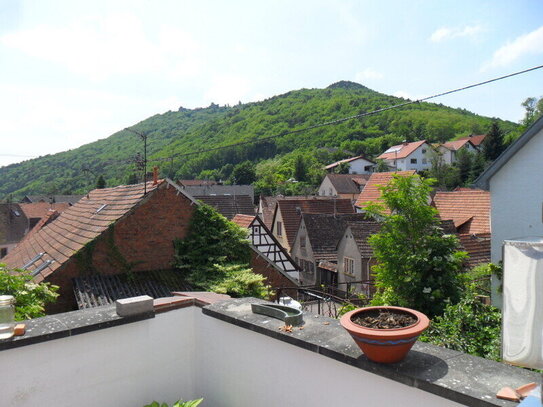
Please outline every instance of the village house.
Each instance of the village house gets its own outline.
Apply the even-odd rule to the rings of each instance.
[[[23,238],[28,231],[29,227],[29,222],[24,212],[21,208],[20,204],[14,203],[0,203],[0,258],[4,258]]]
[[[254,215],[250,215],[238,214],[231,220],[239,226],[248,229],[250,242],[252,251],[250,264],[254,270],[266,277],[268,284],[274,287],[298,287],[301,283],[300,268],[291,257],[288,253],[277,241],[271,232],[259,217]]]
[[[475,148],[476,147],[479,151],[482,149],[482,145],[487,136],[486,134],[480,135],[471,134],[471,135],[457,139],[460,140],[469,140]]]
[[[490,194],[486,191],[478,189],[464,188],[458,188],[453,191],[439,191],[434,195],[432,203],[438,212],[440,219],[445,220],[451,220],[453,223],[463,249],[469,254],[468,266],[473,267],[479,264],[490,262],[490,241],[491,237],[490,208]]]
[[[253,203],[253,199],[248,195],[190,195],[196,200],[200,201],[212,207],[228,219],[231,221],[236,214],[255,215],[255,207]]]
[[[342,164],[347,165],[349,169],[348,172],[350,174],[369,174],[373,171],[376,163],[368,159],[363,155],[353,157],[341,160],[328,165],[324,169],[329,172],[333,172]]]
[[[441,155],[443,163],[446,164],[451,165],[456,162],[456,157],[459,150],[464,150],[470,153],[477,153],[479,150],[474,145],[469,138],[465,138],[461,139],[447,142],[438,146],[438,150]]]
[[[378,160],[382,160],[391,168],[397,171],[403,171],[414,170],[418,172],[429,169],[431,166],[431,160],[432,147],[424,140],[409,143],[405,142],[399,145],[392,146],[379,156],[377,158]]]
[[[307,199],[278,199],[274,214],[271,231],[281,245],[290,253],[300,224],[303,213],[340,214],[346,214],[355,212],[351,199],[331,198],[324,199],[314,197]]]
[[[503,247],[506,240],[530,237],[543,237],[542,207],[543,199],[543,188],[541,188],[541,157],[543,157],[543,117],[541,117],[517,139],[484,171],[474,183],[476,187],[489,191],[491,198],[491,215],[490,222],[492,226],[491,253],[491,261],[496,264],[503,260]],[[501,282],[494,277],[493,282],[493,303],[501,306],[501,294],[497,291]]]
[[[409,171],[387,172],[373,173],[355,202],[355,206],[358,212],[364,212],[365,207],[370,203],[384,204],[381,195],[380,187],[385,186],[392,180],[394,176],[409,176],[413,175],[417,172],[413,170]],[[388,209],[384,208],[385,213],[389,213]]]
[[[42,201],[30,203],[21,203],[20,206],[22,210],[25,214],[27,218],[29,223],[28,227],[30,231],[41,220],[52,212],[60,213],[73,205],[68,202],[51,203]]]
[[[327,196],[304,195],[288,196],[283,195],[273,196],[262,196],[262,194],[259,198],[259,202],[257,210],[257,214],[268,228],[268,229],[272,230],[273,226],[273,219],[278,200],[284,200],[315,199],[328,199],[331,197]]]
[[[334,174],[332,173],[325,176],[319,188],[319,196],[333,196],[355,200],[358,196],[370,177],[370,174]]]
[[[66,203],[71,206],[79,201],[84,195],[52,195],[43,194],[39,195],[25,195],[19,203],[39,203],[39,202],[52,204],[57,203]]]
[[[350,292],[362,293],[369,297],[373,294],[373,281],[371,267],[377,263],[374,257],[372,248],[367,239],[372,235],[379,232],[380,228],[380,223],[374,220],[363,217],[353,221],[348,221],[345,229],[337,245],[337,281],[339,289]]]

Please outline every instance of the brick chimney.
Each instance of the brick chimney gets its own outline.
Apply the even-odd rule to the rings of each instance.
[[[153,185],[157,185],[158,183],[158,169],[160,169],[156,166],[154,167],[153,168]]]

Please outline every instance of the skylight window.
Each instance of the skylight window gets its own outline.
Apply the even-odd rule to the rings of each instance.
[[[385,153],[392,153],[397,152],[401,150],[403,146],[394,146],[390,147],[387,151],[386,149]]]
[[[47,260],[44,262],[33,271],[32,274],[33,277],[36,276],[36,275],[47,267],[55,261],[53,260]]]

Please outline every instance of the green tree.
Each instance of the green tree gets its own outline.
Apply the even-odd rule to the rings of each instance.
[[[104,189],[106,186],[106,182],[103,176],[104,175],[100,175],[97,180],[96,184],[96,188],[99,189]]]
[[[465,185],[470,178],[473,158],[472,154],[465,147],[456,152],[456,160],[455,165],[458,169],[459,179],[461,185]]]
[[[504,149],[503,138],[503,133],[497,121],[494,121],[491,126],[489,131],[482,145],[483,149],[482,151],[487,161],[493,161],[502,153]]]
[[[388,211],[381,204],[372,204],[366,209],[370,214],[383,220],[380,232],[368,238],[378,262],[374,269],[377,292],[373,300],[374,305],[396,305],[410,307],[421,311],[432,317],[442,313],[447,303],[456,303],[460,297],[460,282],[458,274],[466,257],[466,253],[457,251],[459,243],[455,236],[444,234],[435,209],[429,205],[428,198],[432,189],[432,182],[417,176],[402,177],[396,175],[388,185],[381,187],[382,197]]]
[[[235,166],[230,177],[230,181],[234,184],[243,185],[248,185],[253,183],[256,179],[255,166],[252,162],[247,160]]]
[[[525,116],[521,122],[522,125],[526,128],[533,124],[537,119],[543,115],[543,97],[538,99],[534,97],[529,97],[520,105],[525,108]]]
[[[336,167],[334,172],[338,174],[348,174],[350,170],[350,164],[348,163],[341,163]]]
[[[436,186],[442,189],[446,189],[450,190],[453,189],[460,184],[460,176],[458,167],[445,164],[441,153],[435,150],[431,155],[430,159],[431,167],[428,169],[427,174],[428,178],[435,179]]]
[[[133,185],[138,183],[138,179],[136,174],[134,173],[132,173],[128,176],[127,181],[127,185]],[[105,183],[104,186],[105,188]]]
[[[250,249],[246,230],[229,221],[210,206],[202,204],[197,206],[190,222],[188,235],[182,240],[178,240],[174,242],[176,253],[175,265],[183,274],[188,282],[199,289],[210,290],[225,293],[233,296],[250,295],[264,298],[269,295],[269,289],[264,283],[264,278],[259,275],[253,275],[249,265],[250,255]]]
[[[376,160],[377,166],[376,164],[375,171],[376,172],[387,172],[391,170],[384,160],[380,159],[378,160]]]
[[[304,158],[301,154],[296,156],[294,167],[294,177],[297,181],[302,182],[308,181],[307,180],[307,166]]]
[[[32,277],[29,272],[17,269],[13,270],[7,268],[5,264],[0,264],[0,294],[14,296],[16,300],[16,311],[15,318],[17,321],[30,319],[40,317],[45,315],[45,305],[54,302],[58,296],[58,287],[47,283],[42,283],[36,284],[32,282]]]
[[[472,181],[476,179],[485,169],[487,163],[484,156],[481,152],[479,152],[474,155],[471,168],[470,178]]]

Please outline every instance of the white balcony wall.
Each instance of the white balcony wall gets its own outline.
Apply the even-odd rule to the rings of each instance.
[[[69,337],[12,349],[0,352],[0,365],[4,367],[0,392],[0,407],[63,406],[92,407],[141,407],[154,400],[172,403],[180,398],[189,399],[197,396],[194,392],[194,356],[196,352],[194,329],[195,314],[202,318],[201,309],[192,306],[161,314],[155,318]]]

